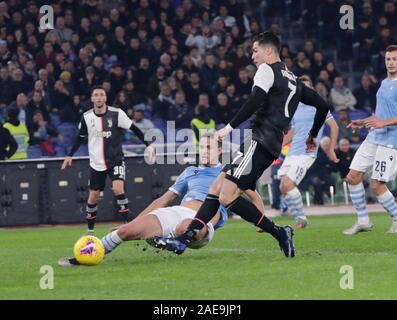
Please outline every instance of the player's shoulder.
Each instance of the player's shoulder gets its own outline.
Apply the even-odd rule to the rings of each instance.
[[[108,110],[109,112],[118,113],[116,114],[124,112],[122,109],[111,106],[108,106]]]
[[[86,116],[94,113],[94,109],[92,108],[88,110],[83,113],[83,116]]]
[[[272,66],[266,63],[261,63],[263,64],[260,64],[255,75],[259,75],[264,74],[274,73],[273,68]]]

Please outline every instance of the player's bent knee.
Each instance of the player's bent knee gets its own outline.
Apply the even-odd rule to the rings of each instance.
[[[387,188],[385,183],[375,180],[371,180],[371,187],[376,196],[382,195],[383,193],[387,191]]]
[[[94,204],[97,203],[100,197],[100,191],[98,190],[90,190],[89,195],[89,202]]]
[[[281,193],[285,195],[286,194],[290,191],[295,187],[295,185],[288,177],[284,176],[281,178],[280,189]]]
[[[134,240],[141,239],[142,231],[140,227],[136,224],[132,223],[121,226],[118,230],[117,233],[122,240]]]
[[[346,179],[347,183],[350,185],[355,185],[359,184],[362,180],[362,174],[358,172],[352,171],[350,171],[347,176]]]

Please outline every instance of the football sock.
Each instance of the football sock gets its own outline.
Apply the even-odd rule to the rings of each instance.
[[[358,221],[361,224],[368,224],[369,222],[369,217],[367,212],[365,195],[365,191],[363,183],[362,182],[357,185],[348,185],[350,196],[353,204],[356,210]]]
[[[286,194],[284,198],[286,202],[288,207],[295,218],[306,219],[303,209],[303,203],[301,194],[297,187],[296,187],[290,191]]]
[[[121,214],[124,221],[125,222],[129,221],[128,220],[129,207],[128,206],[128,200],[125,196],[125,194],[121,194],[116,196],[117,202],[117,212]]]
[[[387,212],[389,212],[392,218],[394,223],[397,223],[397,207],[394,196],[393,195],[388,189],[385,193],[379,196],[377,196],[377,198],[379,202]]]
[[[91,204],[87,203],[86,212],[86,219],[88,227],[88,232],[93,232],[96,220],[98,208],[97,204]]]
[[[227,206],[226,208],[239,215],[245,220],[252,223],[260,228],[266,232],[270,233],[275,239],[280,240],[280,230],[282,228],[278,226],[264,215],[255,205],[243,197],[239,197],[234,201]]]
[[[182,243],[189,244],[193,240],[198,231],[200,231],[216,214],[218,210],[220,205],[218,196],[210,194],[208,194],[205,200],[198,211],[195,217],[188,227],[187,231],[183,234],[177,237]]]
[[[101,239],[101,241],[105,248],[105,253],[107,254],[114,250],[116,247],[120,245],[123,241],[119,236],[117,233],[117,230],[114,231],[108,234]]]

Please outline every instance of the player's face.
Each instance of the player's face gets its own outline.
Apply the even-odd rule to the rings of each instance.
[[[256,66],[258,68],[261,64],[266,63],[267,57],[269,54],[269,50],[273,50],[269,47],[268,47],[261,45],[256,41],[253,45],[253,49],[252,58],[253,62]]]
[[[219,158],[221,151],[221,147],[220,149],[218,143],[214,138],[208,137],[203,137],[200,141],[199,147],[200,163],[201,165],[206,166],[211,166],[215,165],[219,162]]]
[[[386,52],[385,59],[386,69],[387,67],[387,72],[391,75],[397,75],[397,51],[393,51],[391,52]]]
[[[99,108],[103,108],[101,107],[105,106],[107,100],[105,91],[102,89],[97,89],[93,91],[91,98],[91,100],[94,105],[94,107]]]

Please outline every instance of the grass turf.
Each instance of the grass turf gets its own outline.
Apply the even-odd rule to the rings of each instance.
[[[354,216],[327,216],[310,218],[310,228],[296,232],[297,257],[287,260],[279,249],[277,244],[269,235],[256,233],[252,226],[242,221],[232,221],[217,232],[214,239],[206,248],[199,250],[189,250],[180,257],[167,252],[157,252],[142,241],[124,243],[98,266],[62,268],[56,265],[58,258],[71,255],[73,244],[84,230],[83,226],[4,230],[0,230],[0,299],[397,299],[397,235],[385,234],[392,220],[385,214],[377,214],[371,217],[375,225],[374,231],[346,237],[340,232],[354,222]],[[39,286],[41,265],[51,265],[54,269],[54,290],[41,290]],[[342,290],[339,285],[342,275],[339,268],[344,265],[351,265],[354,270],[354,290]],[[105,235],[111,225],[98,225],[96,233],[98,237]],[[292,223],[291,218],[276,218],[278,224]]]

